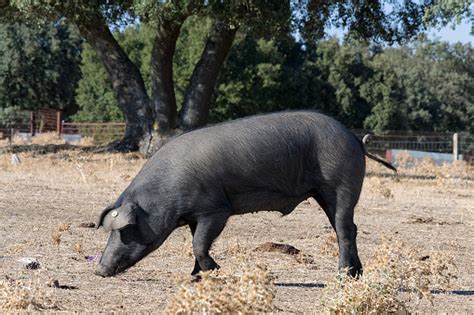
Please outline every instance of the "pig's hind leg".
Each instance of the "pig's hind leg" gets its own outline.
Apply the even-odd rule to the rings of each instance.
[[[338,199],[335,214],[335,228],[338,240],[339,248],[339,269],[343,269],[348,268],[348,272],[351,276],[356,277],[360,276],[362,273],[362,265],[359,258],[356,242],[357,232],[357,227],[354,223],[353,219],[354,213],[354,209],[357,199],[355,200],[350,196],[338,196]]]
[[[190,224],[191,231],[193,235],[193,251],[195,258],[195,265],[191,275],[195,275],[202,271],[206,271],[220,268],[219,266],[209,254],[209,251],[213,242],[219,235],[222,231],[231,213],[225,212],[209,215],[199,218],[197,221]]]
[[[342,185],[333,191],[329,190],[313,191],[313,196],[318,202],[323,209],[327,216],[337,235],[339,250],[339,269],[348,269],[348,273],[354,277],[358,276],[362,274],[362,266],[358,254],[356,242],[357,231],[357,227],[354,223],[354,208],[359,197],[360,189],[352,189]]]

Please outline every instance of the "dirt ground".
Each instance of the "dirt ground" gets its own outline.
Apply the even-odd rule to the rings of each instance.
[[[114,311],[160,313],[165,309],[168,299],[177,291],[176,276],[189,274],[193,265],[189,228],[180,228],[171,235],[164,245],[123,274],[110,278],[101,278],[93,274],[96,262],[84,257],[98,255],[105,246],[108,236],[104,231],[80,226],[81,223],[94,222],[102,209],[115,199],[128,184],[145,161],[133,154],[123,155],[76,153],[67,151],[54,154],[36,155],[29,153],[17,154],[21,162],[17,165],[11,164],[11,154],[0,154],[0,277],[31,283],[49,296],[59,310],[74,312],[103,312]],[[418,248],[420,257],[427,255],[433,250],[443,251],[454,256],[458,272],[448,292],[435,294],[434,303],[413,301],[411,312],[473,313],[474,308],[474,188],[472,180],[444,175],[432,180],[367,176],[356,212],[356,222],[359,228],[358,245],[362,262],[368,260],[382,241],[399,240]],[[277,213],[259,213],[231,217],[226,228],[213,247],[213,256],[221,266],[238,269],[239,265],[246,262],[266,265],[274,278],[276,308],[283,312],[322,312],[321,297],[322,287],[337,274],[337,253],[331,238],[332,232],[325,214],[314,201],[310,200],[300,204],[294,212],[283,218]],[[301,263],[291,256],[280,253],[262,253],[253,250],[265,242],[289,243],[314,258],[314,262]],[[23,257],[35,257],[42,266],[36,270],[26,270],[17,260]],[[461,167],[460,174],[472,177],[472,169]],[[47,287],[52,280],[58,280],[59,287]],[[369,164],[369,171],[379,171],[376,166]]]

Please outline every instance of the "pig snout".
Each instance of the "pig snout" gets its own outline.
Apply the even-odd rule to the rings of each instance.
[[[104,257],[100,260],[99,264],[98,264],[94,273],[97,275],[104,277],[109,277],[114,276],[124,271],[129,267],[134,264],[134,263],[124,258],[119,256],[119,259],[104,259]]]
[[[96,269],[94,273],[99,276],[105,277],[109,277],[112,276],[116,274],[116,271],[112,268],[99,264]]]

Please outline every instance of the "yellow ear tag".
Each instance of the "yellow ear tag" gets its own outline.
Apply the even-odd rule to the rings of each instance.
[[[114,216],[114,218],[118,216],[118,211],[113,211],[111,214],[113,218]]]

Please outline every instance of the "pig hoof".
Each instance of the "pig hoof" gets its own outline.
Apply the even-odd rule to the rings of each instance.
[[[193,283],[197,283],[201,281],[202,279],[202,277],[198,274],[194,274],[196,275],[192,275],[192,279],[191,282]]]
[[[363,272],[362,268],[351,268],[347,270],[347,274],[351,277],[357,279],[358,279],[362,276]]]

